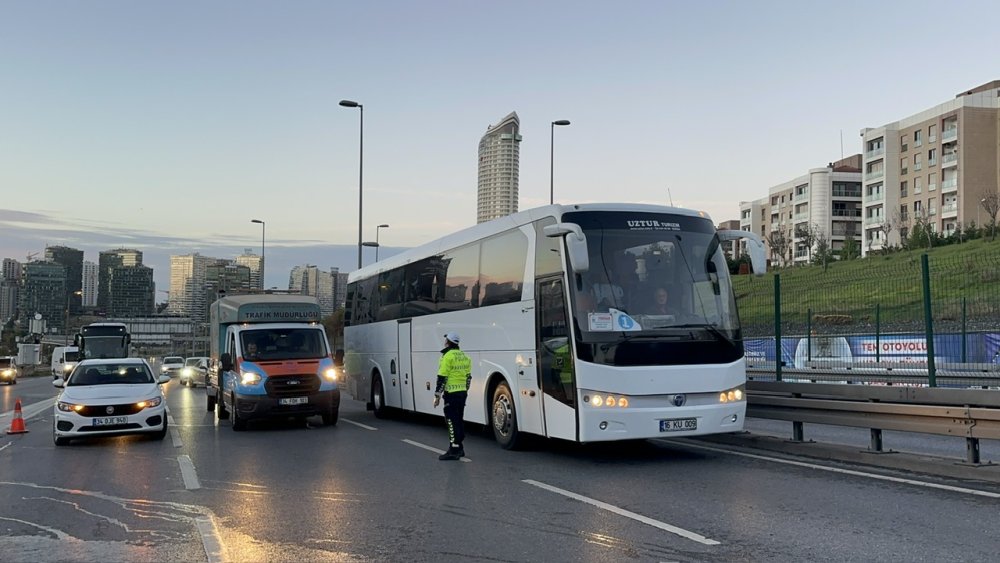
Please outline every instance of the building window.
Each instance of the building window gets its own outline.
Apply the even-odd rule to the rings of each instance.
[[[919,147],[923,144],[922,135],[922,131],[918,129],[918,130],[914,131],[913,136],[914,136],[914,140],[913,142],[915,147]]]
[[[908,150],[907,139],[907,135],[902,135],[900,138],[900,143],[901,151],[904,152]]]
[[[937,139],[937,125],[930,125],[928,128],[928,142],[935,142]]]
[[[918,176],[913,179],[913,194],[920,194],[922,191],[922,182],[923,178],[920,176]]]
[[[900,159],[900,174],[906,174],[908,171],[908,158],[905,157]]]
[[[922,153],[916,153],[913,157],[913,170],[918,171],[922,169]]]
[[[937,187],[937,173],[930,173],[928,176],[928,191],[935,191]]]
[[[908,182],[903,180],[900,184],[900,197],[906,197],[908,194]]]

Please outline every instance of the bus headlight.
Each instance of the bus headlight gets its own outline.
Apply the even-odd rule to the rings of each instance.
[[[262,380],[261,375],[256,373],[250,372],[241,372],[241,383],[244,385],[254,385],[258,384]]]
[[[330,368],[325,370],[323,374],[326,379],[331,382],[336,382],[338,378],[337,372],[335,368]]]
[[[719,393],[719,402],[722,403],[739,402],[745,400],[745,386],[739,386]]]
[[[619,395],[594,393],[593,395],[588,394],[591,392],[585,392],[583,399],[585,403],[593,407],[602,408],[625,408],[629,407],[629,398],[625,396]]]

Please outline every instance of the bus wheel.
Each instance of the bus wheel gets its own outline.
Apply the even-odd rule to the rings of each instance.
[[[494,391],[492,403],[492,425],[494,437],[502,448],[511,450],[517,449],[522,441],[517,426],[516,413],[512,394],[508,385],[505,381],[501,381]]]
[[[376,418],[383,419],[387,417],[384,395],[383,385],[382,387],[381,377],[373,377],[372,388],[372,397],[373,413]]]

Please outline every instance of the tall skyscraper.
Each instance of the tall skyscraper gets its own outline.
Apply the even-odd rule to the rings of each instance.
[[[518,212],[519,160],[519,146],[522,139],[519,130],[519,119],[516,112],[512,112],[501,120],[499,124],[489,127],[479,143],[477,222],[480,223]]]
[[[86,308],[92,308],[96,306],[97,302],[98,276],[98,265],[90,261],[83,261],[82,292],[82,306]]]
[[[264,265],[264,257],[254,254],[252,249],[246,248],[244,253],[236,258],[236,264],[246,266],[250,269],[251,283],[251,289],[264,290],[264,281],[261,275]]]
[[[18,306],[19,282],[21,275],[21,265],[18,261],[8,258],[4,258],[2,262],[2,270],[0,270],[0,323],[5,323],[10,319],[16,315]]]
[[[188,317],[199,322],[207,319],[207,307],[205,293],[206,272],[209,265],[216,263],[217,259],[211,258],[195,253],[187,255],[174,255],[170,257],[170,291],[167,312],[172,315]]]
[[[295,266],[291,271],[289,281],[289,291],[298,291],[302,294],[316,297],[319,302],[322,316],[327,316],[333,313],[335,306],[335,284],[336,272],[324,272],[314,265]]]
[[[205,306],[209,307],[219,296],[220,290],[230,294],[237,294],[248,293],[251,289],[251,279],[249,267],[236,264],[233,260],[223,259],[218,259],[206,267],[204,299]]]
[[[334,278],[334,309],[340,309],[345,307],[346,301],[348,273],[340,273],[338,268],[332,266],[331,271]]]
[[[28,327],[27,321],[37,313],[45,322],[48,330],[54,329],[59,330],[64,328],[67,311],[65,298],[66,270],[64,266],[55,262],[39,261],[34,261],[24,264],[19,294],[19,316],[23,326]]]
[[[134,249],[121,248],[99,252],[98,268],[98,286],[97,309],[107,312],[110,307],[110,293],[112,274],[115,267],[142,265],[142,252]]]
[[[47,246],[44,253],[46,261],[56,262],[64,266],[66,273],[65,297],[71,314],[80,314],[82,307],[82,295],[83,261],[84,251],[63,246]]]
[[[154,302],[155,288],[152,268],[141,265],[113,267],[111,278],[110,304],[107,312],[110,316],[118,318],[139,317],[151,316],[154,311]]]

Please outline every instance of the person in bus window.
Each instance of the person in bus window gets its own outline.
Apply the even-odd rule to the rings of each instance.
[[[459,349],[460,336],[453,332],[449,332],[444,336],[445,344],[439,364],[435,394],[433,405],[435,409],[444,399],[444,412],[448,427],[450,443],[447,451],[439,456],[439,460],[458,460],[465,455],[463,444],[464,438],[464,412],[471,380],[471,359]]]
[[[653,292],[653,302],[648,314],[655,315],[674,315],[676,314],[673,307],[668,303],[669,299],[669,294],[667,288],[663,287],[657,287]]]

